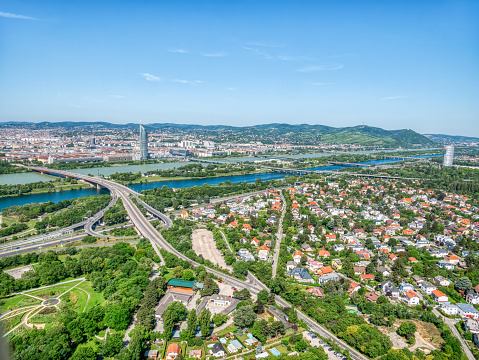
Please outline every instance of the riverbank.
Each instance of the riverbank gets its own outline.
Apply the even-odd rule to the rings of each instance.
[[[79,190],[91,188],[91,185],[83,183],[76,184],[56,184],[52,187],[46,185],[45,187],[33,188],[29,191],[21,191],[21,193],[0,195],[0,199],[8,198],[12,198],[19,197],[27,195],[32,195],[58,192],[67,191]],[[3,186],[10,186],[8,185],[0,185],[0,193]],[[45,184],[51,183],[53,182],[45,182]]]
[[[198,180],[198,181],[215,178],[234,176],[245,176],[257,174],[262,173],[268,173],[269,171],[265,169],[259,169],[253,172],[243,172],[239,171],[222,174],[216,174],[215,176],[195,177],[182,176],[174,177],[150,176],[146,177],[142,177],[138,179],[131,181],[127,182],[123,182],[119,181],[120,184],[127,185],[142,184],[156,182],[160,183],[163,182],[175,181],[192,180]]]

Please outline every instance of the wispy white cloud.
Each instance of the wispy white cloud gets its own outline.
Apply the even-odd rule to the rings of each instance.
[[[228,87],[230,88],[227,88],[227,90],[231,91],[235,91],[236,89],[232,87]]]
[[[389,97],[384,97],[380,99],[382,100],[392,100],[396,99],[405,98],[405,96],[387,96]]]
[[[342,69],[345,66],[341,64],[330,64],[328,65],[311,65],[302,67],[297,70],[299,72],[308,72],[325,71],[329,71]]]
[[[298,56],[282,55],[278,55],[277,58],[284,61],[288,61],[292,62],[299,61],[313,61],[318,60],[318,59],[305,56]]]
[[[195,80],[191,81],[192,80],[177,79],[173,79],[170,81],[174,82],[184,84],[198,85],[202,83],[204,81],[199,80]]]
[[[147,81],[160,81],[162,80],[161,77],[156,76],[148,73],[141,73],[140,75],[144,77]]]
[[[171,49],[167,51],[170,51],[168,52],[175,53],[189,53],[189,51],[184,49]]]
[[[222,57],[226,56],[226,54],[222,52],[219,52],[215,53],[203,53],[202,56],[209,57]]]
[[[264,58],[272,58],[273,56],[267,53],[263,52],[263,51],[256,48],[247,47],[243,47],[243,49],[256,56],[258,56]]]
[[[121,95],[116,95],[114,94],[109,96],[112,98],[125,98],[125,96]]]
[[[27,16],[15,14],[3,12],[0,12],[0,17],[16,19],[31,20],[36,20],[35,18]]]

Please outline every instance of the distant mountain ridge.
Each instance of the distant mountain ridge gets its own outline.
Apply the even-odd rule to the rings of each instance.
[[[424,136],[431,140],[435,141],[437,143],[447,145],[475,145],[479,144],[479,138],[475,137],[459,136],[455,135],[437,134],[424,134]]]
[[[284,141],[299,144],[318,144],[319,142],[363,145],[370,145],[382,147],[425,147],[437,145],[434,139],[430,139],[410,129],[390,130],[362,125],[351,127],[345,127],[339,128],[322,125],[274,123],[241,127],[225,125],[206,125],[158,123],[144,124],[146,128],[176,131],[190,131],[209,134],[216,137],[218,141],[233,141],[241,139],[245,141],[261,141],[265,143],[273,143],[279,141]],[[0,123],[0,127],[19,126],[28,126],[34,129],[59,128],[58,127],[78,130],[82,128],[92,129],[111,128],[129,128],[138,127],[138,123],[118,124],[103,122],[76,122],[67,121],[63,122],[42,122],[38,123],[18,122],[6,122]]]

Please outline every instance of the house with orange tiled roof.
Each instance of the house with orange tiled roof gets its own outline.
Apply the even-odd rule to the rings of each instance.
[[[303,253],[301,251],[297,250],[293,253],[293,259],[296,264],[299,264],[301,261],[301,257],[302,259]]]
[[[358,283],[354,281],[350,281],[350,283],[348,289],[348,293],[352,294],[353,293],[358,291],[361,287]]]
[[[248,231],[252,230],[252,228],[250,224],[243,224],[242,228],[244,229],[242,230]]]
[[[410,290],[405,293],[405,300],[408,305],[411,306],[419,305],[419,301],[420,299],[418,295],[414,292]]]
[[[326,250],[324,248],[319,251],[318,250],[318,255],[319,257],[328,258],[330,256],[330,252]]]
[[[229,226],[227,227],[233,227],[231,228],[236,227],[238,226],[238,223],[235,221],[233,221],[227,225]]]
[[[253,245],[258,246],[260,242],[256,237],[252,237],[254,238],[251,240],[251,245]]]
[[[442,302],[446,302],[448,301],[448,297],[442,292],[441,291],[436,289],[432,291],[431,295],[434,300],[440,303]]]
[[[411,263],[418,263],[419,261],[413,257],[410,257],[408,258]]]
[[[374,280],[375,278],[375,276],[371,274],[361,274],[360,277],[362,281],[367,281]]]

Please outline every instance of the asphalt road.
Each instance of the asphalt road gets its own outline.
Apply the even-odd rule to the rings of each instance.
[[[61,171],[53,171],[54,173],[69,177],[78,178],[93,184],[105,187],[112,191],[116,191],[118,195],[122,200],[125,208],[132,222],[140,234],[163,249],[174,254],[180,258],[187,261],[196,266],[201,265],[190,259],[172,247],[143,215],[136,205],[133,202],[129,195],[137,196],[138,194],[125,186],[103,179]],[[220,278],[230,285],[241,288],[247,288],[252,294],[256,294],[263,289],[270,291],[267,287],[249,274],[245,282],[207,267],[206,271]],[[367,360],[367,358],[347,345],[300,311],[298,311],[298,317],[308,325],[310,329],[324,337],[332,339],[343,349],[349,351],[350,356],[355,360]],[[292,306],[278,295],[276,299],[277,304],[284,307],[290,307]],[[51,169],[40,168],[36,168],[35,171],[41,171],[52,172]],[[166,218],[168,216],[162,215]],[[142,205],[146,207],[144,203]]]
[[[283,221],[286,211],[286,201],[281,191],[280,193],[281,199],[283,203],[282,209],[282,213],[278,224],[278,233],[277,231],[276,237],[277,237],[273,256],[272,273],[272,278],[275,278],[277,270],[278,262],[279,258],[280,246],[283,236],[283,227],[282,225]]]

